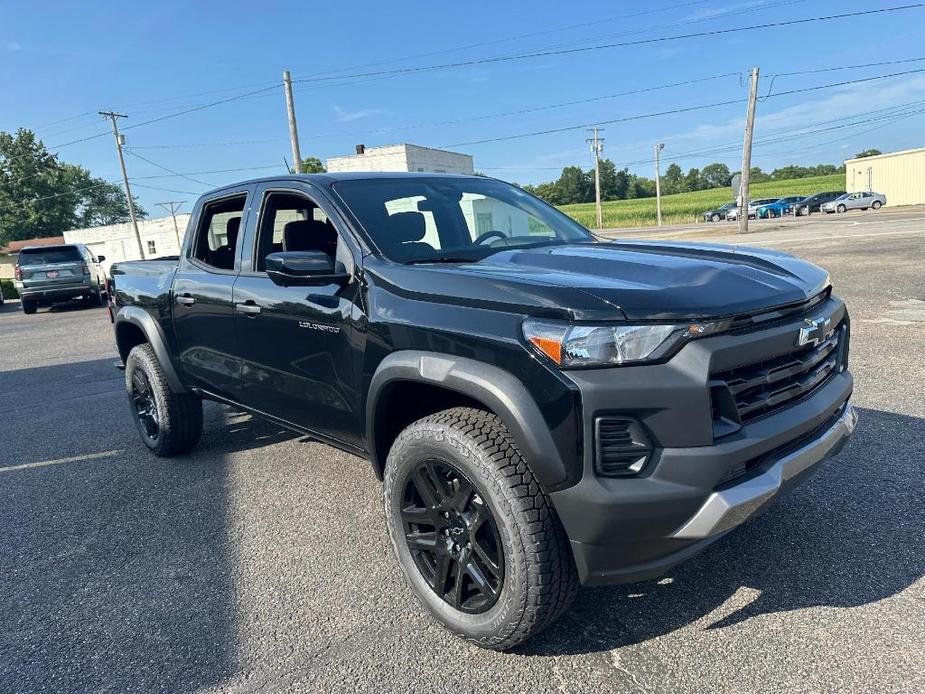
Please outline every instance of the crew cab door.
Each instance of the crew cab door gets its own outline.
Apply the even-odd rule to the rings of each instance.
[[[358,324],[365,321],[356,269],[359,248],[326,196],[308,184],[294,182],[283,185],[262,184],[258,187],[259,211],[248,223],[242,269],[234,288],[235,323],[242,364],[242,404],[328,438],[359,447],[361,440],[360,400],[357,392]],[[335,269],[349,274],[350,280],[310,286],[278,286],[264,271],[264,257],[276,251],[325,251],[335,259]]]
[[[193,215],[192,236],[180,258],[170,294],[178,363],[187,384],[229,399],[237,399],[240,391],[241,360],[236,351],[232,295],[234,283],[239,272],[242,241],[238,232],[246,219],[250,194],[254,187],[247,187],[230,193],[224,192],[199,201]]]

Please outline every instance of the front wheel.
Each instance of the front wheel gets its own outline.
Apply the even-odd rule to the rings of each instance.
[[[883,204],[879,201],[874,201],[871,206],[873,210],[879,210],[882,205]]]
[[[710,221],[715,223],[720,221],[720,215],[715,213],[711,216]]]
[[[29,300],[23,299],[21,303],[22,309],[24,314],[35,314],[37,310],[37,302],[33,300]]]
[[[842,204],[841,204],[837,206],[836,211],[839,213],[845,213],[847,210],[846,206]]]
[[[403,431],[392,446],[386,463],[384,486],[385,513],[391,542],[403,573],[416,596],[440,623],[457,635],[481,647],[504,650],[520,644],[546,627],[567,608],[577,590],[577,575],[566,536],[557,516],[499,418],[488,412],[467,408],[454,408],[418,420]]]
[[[141,344],[134,347],[129,354],[125,366],[125,380],[130,409],[143,442],[156,456],[167,457],[187,452],[197,444],[201,436],[203,423],[201,399],[194,395],[173,392],[150,344]]]

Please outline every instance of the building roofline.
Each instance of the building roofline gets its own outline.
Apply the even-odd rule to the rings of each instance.
[[[365,156],[372,151],[383,149],[398,147],[413,147],[418,149],[422,149],[434,152],[444,153],[472,158],[471,154],[462,153],[449,150],[403,142],[392,144],[372,147],[368,147],[363,154],[348,154],[326,158],[329,161],[335,159],[341,159],[356,158]]]
[[[925,152],[925,147],[916,148],[881,154],[868,157],[853,158],[844,160],[845,165],[852,162],[875,160],[921,152]]]

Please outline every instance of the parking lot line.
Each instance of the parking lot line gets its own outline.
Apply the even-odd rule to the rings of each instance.
[[[68,463],[112,457],[117,455],[122,452],[122,449],[108,451],[81,455],[77,456],[62,458],[4,467],[0,467],[0,473],[40,467],[44,467]]]

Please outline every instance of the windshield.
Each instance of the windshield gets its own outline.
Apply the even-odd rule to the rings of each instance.
[[[840,195],[834,200],[843,200],[849,198],[850,194],[849,193],[845,193]]]
[[[387,258],[400,262],[458,262],[479,260],[505,248],[575,242],[594,242],[593,238],[586,229],[557,210],[515,186],[491,179],[469,178],[409,177],[340,181],[333,187],[355,215],[369,236]]]
[[[29,249],[22,250],[19,255],[18,262],[20,266],[52,264],[58,263],[81,262],[82,258],[77,248],[73,246],[56,247]]]

